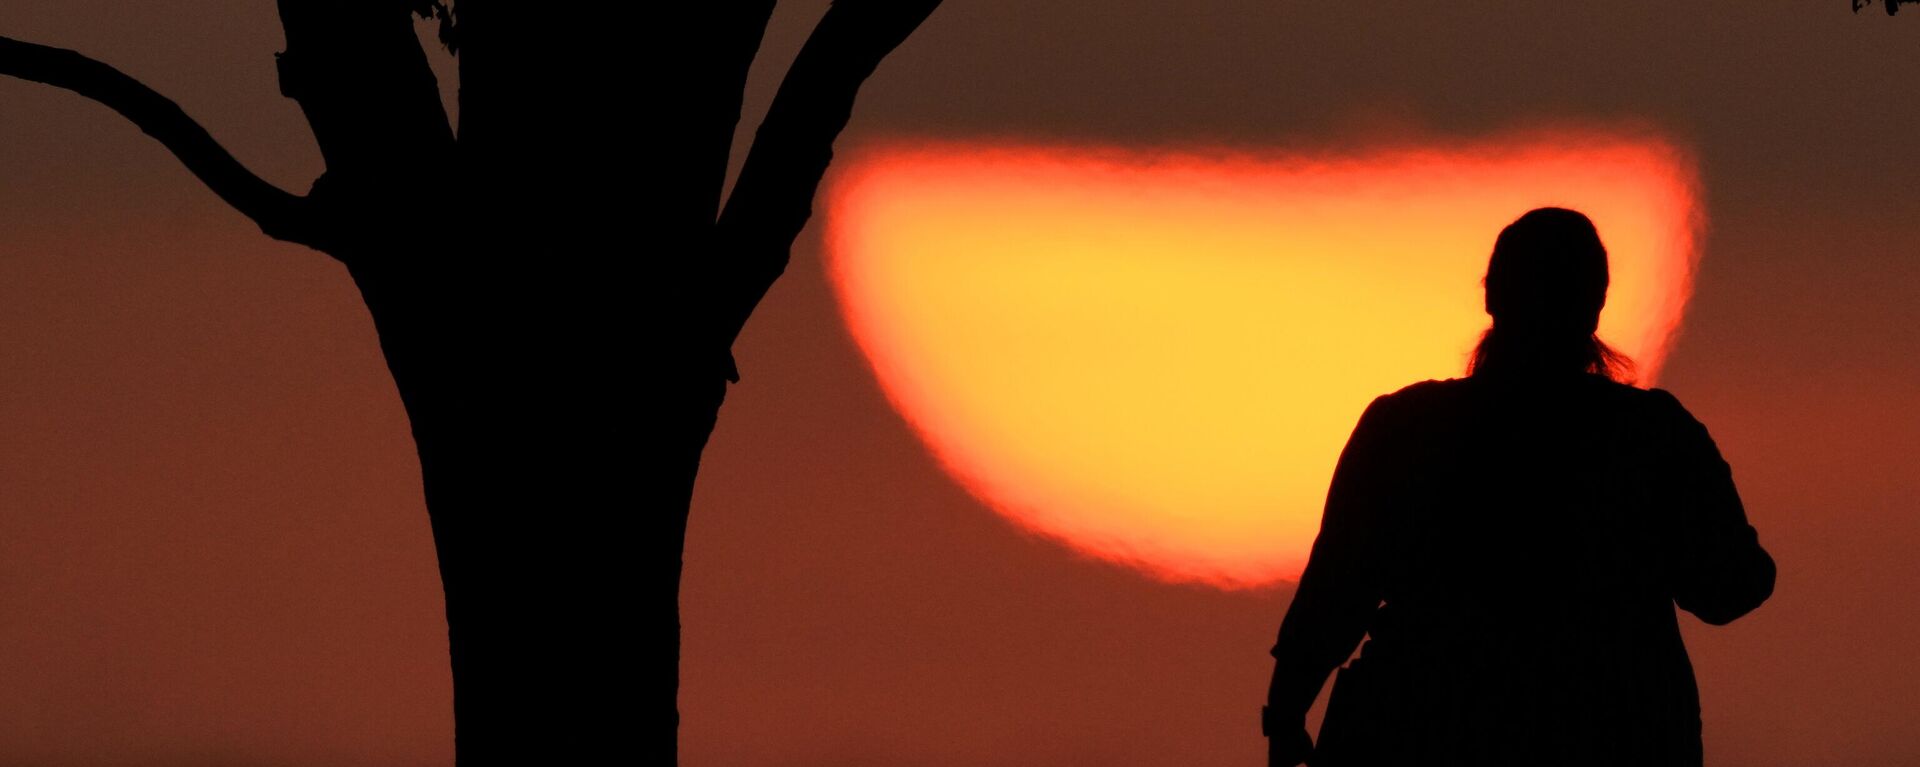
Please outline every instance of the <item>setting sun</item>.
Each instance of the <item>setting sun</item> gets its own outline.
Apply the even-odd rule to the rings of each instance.
[[[1362,408],[1374,397],[1421,379],[1461,376],[1466,354],[1486,323],[1479,284],[1496,232],[1526,210],[1548,204],[1576,208],[1593,218],[1611,254],[1612,284],[1599,333],[1639,363],[1641,386],[1652,385],[1687,299],[1701,219],[1693,160],[1668,140],[1642,132],[1564,131],[1370,150],[1284,153],[982,143],[899,142],[855,148],[838,160],[825,197],[829,271],[848,327],[889,399],[951,474],[973,494],[1018,525],[1098,558],[1130,565],[1161,579],[1239,589],[1297,578],[1315,534],[1333,465]]]

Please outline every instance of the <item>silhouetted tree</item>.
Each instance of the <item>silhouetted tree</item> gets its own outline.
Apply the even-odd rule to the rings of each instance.
[[[567,5],[504,0],[277,0],[287,45],[277,62],[282,93],[301,105],[326,167],[305,196],[285,192],[248,171],[175,104],[122,72],[77,53],[0,37],[0,73],[70,90],[114,109],[163,144],[212,191],[275,239],[305,245],[342,261],[360,289],[412,425],[445,593],[454,686],[457,757],[462,764],[669,763],[677,757],[678,593],[684,537],[695,474],[730,379],[738,381],[729,349],[751,312],[784,269],[861,83],[938,6],[938,0],[838,0],[829,8],[788,70],[723,209],[719,204],[747,74],[775,0]],[[459,127],[452,128],[414,25],[414,15],[435,17],[459,67]]]

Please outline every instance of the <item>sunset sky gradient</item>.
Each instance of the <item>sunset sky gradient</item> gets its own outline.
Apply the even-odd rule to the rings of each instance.
[[[1902,65],[1920,54],[1920,12],[1856,14],[1839,1],[1351,3],[948,0],[863,89],[833,172],[853,169],[863,150],[911,139],[931,147],[1106,147],[1149,154],[1202,148],[1274,158],[1369,157],[1377,147],[1474,146],[1556,126],[1641,126],[1686,152],[1702,222],[1690,299],[1657,377],[1711,430],[1781,575],[1770,602],[1726,628],[1680,618],[1701,690],[1708,764],[1765,767],[1920,764],[1920,610],[1920,283],[1920,86]],[[268,240],[121,117],[66,92],[0,79],[0,712],[0,764],[46,767],[446,767],[452,763],[451,702],[442,600],[411,436],[371,324],[346,269],[317,253]],[[682,750],[686,767],[1254,766],[1264,756],[1256,722],[1289,585],[1229,590],[1156,578],[1036,534],[959,484],[908,418],[842,310],[823,237],[846,223],[823,197],[787,269],[735,347],[741,369],[703,462],[685,555]],[[323,166],[298,106],[280,95],[272,56],[284,46],[273,3],[235,0],[7,0],[0,33],[100,57],[175,99],[248,166],[283,188],[304,190]],[[785,69],[827,0],[781,2],[749,81],[735,164]],[[1533,202],[1513,199],[1460,224],[1459,242],[1483,256],[1500,224]],[[1476,310],[1471,271],[1431,285],[1465,324]],[[667,258],[642,234],[607,258]],[[1326,405],[1326,422],[1352,421],[1363,393]],[[1457,360],[1464,323],[1422,354]],[[1624,224],[1597,217],[1617,253]],[[671,30],[636,30],[636,46],[671,37]],[[1244,402],[1285,402],[1267,392],[1231,391]],[[1386,223],[1342,236],[1386,237]],[[637,285],[636,300],[674,290]]]

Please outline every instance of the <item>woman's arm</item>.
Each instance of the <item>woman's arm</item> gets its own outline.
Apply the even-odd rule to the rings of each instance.
[[[1305,741],[1305,716],[1330,673],[1348,658],[1364,635],[1381,598],[1382,586],[1374,550],[1394,480],[1386,470],[1393,466],[1388,454],[1391,395],[1375,398],[1362,415],[1340,457],[1331,482],[1319,532],[1271,652],[1276,662],[1269,693],[1265,723],[1277,763],[1292,764],[1287,758],[1304,758],[1305,753],[1280,755],[1278,749],[1293,749]]]
[[[1749,524],[1728,465],[1706,429],[1669,393],[1656,389],[1676,412],[1672,419],[1677,426],[1674,457],[1670,469],[1678,514],[1678,542],[1672,560],[1674,602],[1710,625],[1725,625],[1755,609],[1772,595],[1776,574],[1775,562],[1757,541],[1757,531]]]

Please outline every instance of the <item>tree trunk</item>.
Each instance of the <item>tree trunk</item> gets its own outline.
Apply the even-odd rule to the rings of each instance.
[[[728,383],[738,379],[729,350],[746,319],[783,270],[860,85],[940,0],[836,0],[789,70],[723,212],[719,200],[746,75],[773,7],[772,0],[682,4],[606,3],[573,8],[509,0],[459,0],[460,121],[457,140],[412,25],[414,14],[446,10],[431,0],[278,0],[288,46],[277,60],[283,93],[301,104],[327,166],[306,197],[289,194],[251,174],[173,103],[128,76],[76,53],[0,38],[0,73],[60,86],[111,106],[160,141],[214,192],[277,238],[310,246],[342,261],[362,292],[411,423],[445,592],[454,691],[456,759],[461,764],[676,763],[680,576],[693,485]]]
[[[523,270],[475,271],[452,285],[443,272],[392,266],[405,260],[379,257],[350,268],[371,311],[412,423],[445,591],[455,698],[456,750],[462,766],[601,761],[622,755],[639,764],[672,764],[676,753],[679,583],[687,517],[699,456],[714,425],[727,381],[716,372],[687,376],[692,366],[637,367],[630,333],[607,317],[611,290],[576,287],[556,292],[541,275]]]

